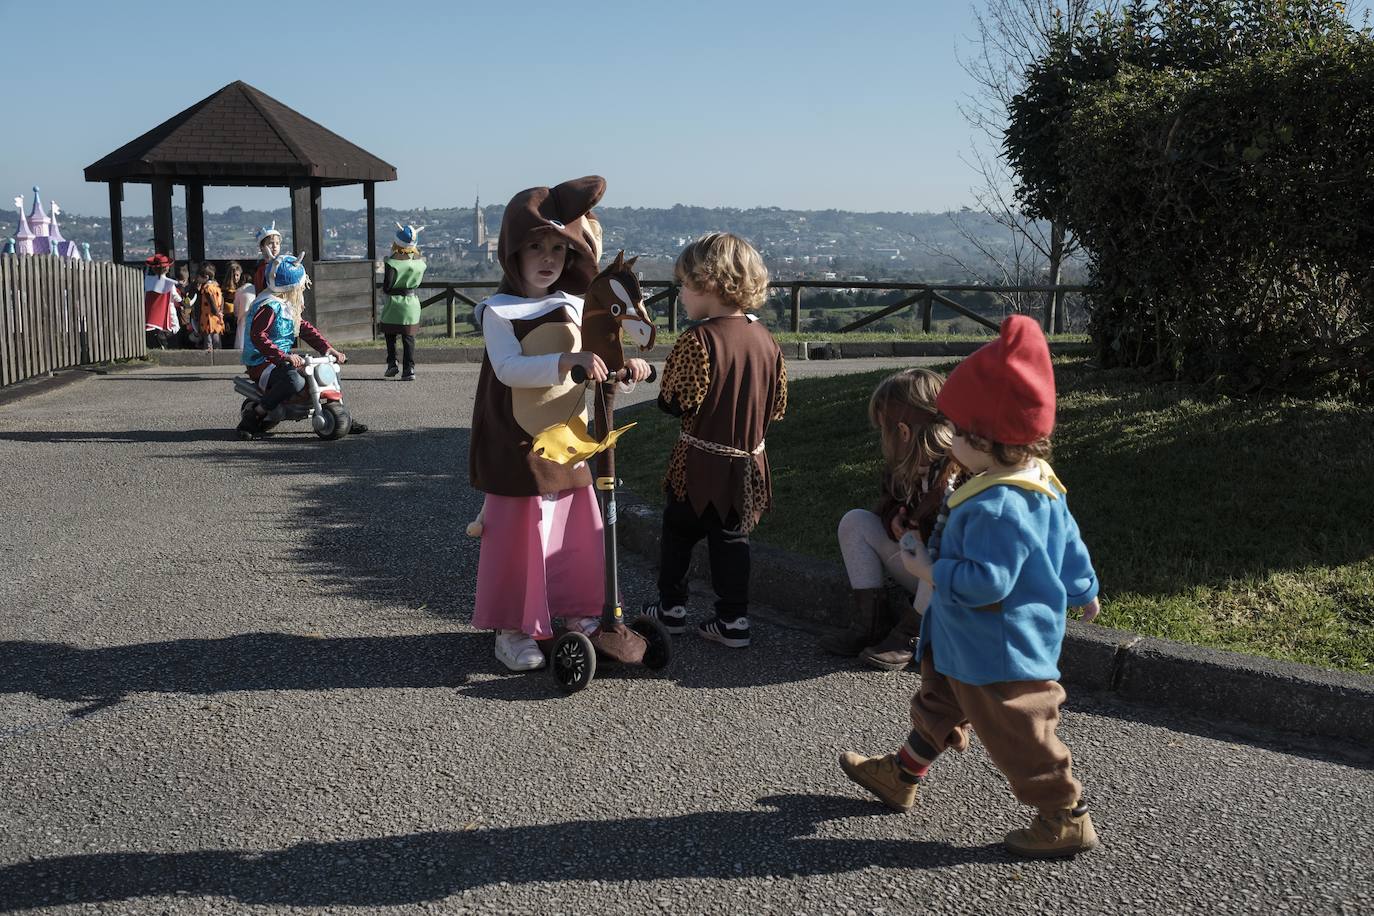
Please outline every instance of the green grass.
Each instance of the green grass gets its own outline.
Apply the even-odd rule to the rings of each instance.
[[[1374,489],[1374,410],[1336,401],[1250,402],[1220,399],[1188,386],[1149,382],[1132,373],[1092,370],[1084,359],[1058,359],[1059,411],[1053,464],[1070,491],[1069,498],[1103,584],[1103,624],[1143,634],[1374,675]],[[874,503],[880,464],[876,437],[864,417],[867,396],[884,371],[849,376],[798,380],[792,383],[789,416],[769,432],[776,509],[755,532],[757,539],[813,556],[838,559],[834,530],[845,510]],[[620,444],[618,469],[633,492],[660,500],[659,479],[678,424],[655,410],[637,413],[640,424]]]

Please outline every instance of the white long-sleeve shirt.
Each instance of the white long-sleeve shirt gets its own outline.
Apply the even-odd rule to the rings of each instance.
[[[563,293],[554,293],[549,296],[536,299],[497,294],[480,303],[475,311],[475,321],[483,334],[487,354],[497,379],[510,388],[537,388],[554,386],[562,380],[559,364],[562,354],[526,356],[514,332],[513,321],[538,318],[560,308],[568,310],[575,324],[580,326],[583,302],[581,298]]]

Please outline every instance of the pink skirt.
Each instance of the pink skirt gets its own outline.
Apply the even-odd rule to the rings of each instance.
[[[473,625],[479,629],[517,629],[539,640],[553,636],[551,618],[600,616],[604,600],[604,561],[603,522],[592,486],[559,492],[554,499],[485,495],[476,598]]]

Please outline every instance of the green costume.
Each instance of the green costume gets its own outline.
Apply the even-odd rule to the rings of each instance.
[[[419,296],[414,292],[422,281],[427,263],[422,259],[399,259],[389,256],[384,262],[384,290],[389,294],[387,302],[378,320],[380,326],[395,325],[399,333],[401,328],[413,329],[419,324],[421,308]]]

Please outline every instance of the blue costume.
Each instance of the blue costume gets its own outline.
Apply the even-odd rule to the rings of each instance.
[[[1002,475],[985,474],[970,481],[950,495],[950,510],[934,563],[934,595],[923,622],[918,658],[929,647],[937,671],[967,684],[978,685],[1017,680],[1057,680],[1060,675],[1057,665],[1064,634],[1067,607],[1087,605],[1098,593],[1098,581],[1075,521],[1068,508],[1066,492],[1048,464],[1041,462],[1026,471]]]

